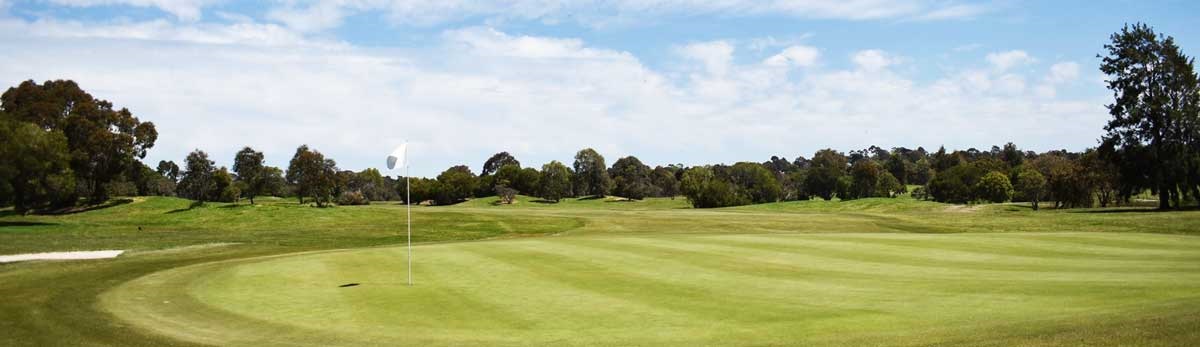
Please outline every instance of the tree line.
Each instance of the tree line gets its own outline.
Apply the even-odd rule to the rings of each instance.
[[[601,154],[589,148],[578,151],[570,166],[555,160],[537,167],[525,167],[512,155],[503,151],[488,158],[477,175],[466,165],[452,166],[433,178],[411,178],[413,202],[447,205],[477,197],[498,196],[501,203],[511,203],[519,193],[554,203],[566,198],[618,196],[635,201],[648,197],[685,197],[695,207],[719,207],[792,200],[886,198],[909,194],[917,198],[952,203],[1027,201],[1036,210],[1043,201],[1064,208],[1128,204],[1143,191],[1157,195],[1160,209],[1195,204],[1200,196],[1200,88],[1192,59],[1182,53],[1171,37],[1156,33],[1144,23],[1126,26],[1111,36],[1100,67],[1115,101],[1107,106],[1111,117],[1097,147],[1075,153],[1063,150],[1038,153],[1022,150],[1010,143],[984,150],[971,149],[955,151],[874,147],[846,152],[823,148],[809,158],[773,156],[767,161],[685,167],[680,164],[651,167],[632,155],[608,164]],[[253,202],[256,196],[288,196],[319,206],[365,204],[371,201],[404,199],[405,179],[388,177],[373,168],[357,172],[338,169],[336,161],[305,145],[299,146],[285,169],[264,165],[264,154],[246,146],[235,155],[233,168],[217,167],[201,149],[188,154],[181,166],[172,161],[162,161],[153,169],[141,162],[158,137],[153,123],[140,121],[128,110],[91,96],[70,80],[54,80],[40,84],[28,80],[0,95],[0,206],[13,206],[16,212],[63,209],[80,204],[99,204],[113,195],[173,195],[199,201]]]

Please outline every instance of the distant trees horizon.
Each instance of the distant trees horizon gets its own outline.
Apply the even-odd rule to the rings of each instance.
[[[950,203],[1028,202],[1035,211],[1045,202],[1059,208],[1123,205],[1147,191],[1156,196],[1161,210],[1200,204],[1200,87],[1192,58],[1183,54],[1172,37],[1159,34],[1145,24],[1128,25],[1110,36],[1100,68],[1115,102],[1106,106],[1111,117],[1096,147],[1077,152],[1060,150],[1037,153],[1022,150],[1012,142],[986,149],[957,150],[875,146],[844,152],[829,148],[816,151],[811,158],[772,156],[768,160],[692,166],[672,165],[650,167],[634,155],[619,158],[609,165],[604,156],[590,147],[577,151],[570,166],[557,161],[526,167],[506,150],[485,159],[477,176],[466,164],[450,167],[433,178],[411,178],[412,201],[443,205],[494,195],[511,204],[519,193],[554,203],[566,198],[602,198],[612,195],[631,200],[683,196],[697,209],[794,200],[888,198],[909,194],[915,198]],[[172,195],[199,201],[235,202],[265,195],[288,196],[320,206],[365,204],[372,201],[405,199],[405,178],[383,176],[375,168],[354,172],[339,169],[335,160],[306,145],[299,145],[286,170],[266,165],[263,153],[246,146],[233,157],[233,170],[218,166],[199,148],[187,155],[182,167],[173,161],[160,161],[153,169],[140,161],[158,138],[153,122],[142,122],[128,110],[92,97],[71,80],[54,80],[41,83],[26,81],[0,95],[0,206],[12,206],[17,213],[102,203],[113,195]]]

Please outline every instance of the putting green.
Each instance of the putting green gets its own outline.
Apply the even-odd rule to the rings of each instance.
[[[416,286],[405,286],[404,248],[375,248],[287,255],[189,266],[156,273],[119,286],[102,297],[102,307],[127,323],[169,337],[194,342],[225,345],[687,345],[1075,345],[1080,344],[1195,345],[1200,339],[1200,238],[1174,235],[1099,233],[1006,234],[788,234],[553,237],[426,245],[414,248]]]

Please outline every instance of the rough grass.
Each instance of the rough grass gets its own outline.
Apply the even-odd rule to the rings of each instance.
[[[0,264],[0,345],[187,345],[206,342],[238,344],[517,344],[624,344],[1016,345],[1196,345],[1200,307],[1195,296],[1200,211],[1154,212],[1145,209],[1031,210],[1021,205],[984,205],[965,208],[904,198],[795,202],[703,210],[690,209],[685,199],[626,201],[568,199],[556,204],[521,196],[514,205],[496,205],[493,199],[477,199],[450,207],[413,207],[414,240],[423,243],[417,255],[418,296],[398,296],[399,249],[385,247],[403,242],[404,206],[384,204],[317,209],[282,199],[260,199],[259,205],[209,203],[200,207],[174,198],[139,198],[104,208],[57,216],[19,216],[0,210],[0,254],[124,248],[133,252],[113,260]],[[400,307],[427,324],[446,322],[429,331],[397,327]],[[254,317],[252,297],[296,298]],[[349,248],[358,250],[263,259],[255,257]],[[329,291],[327,282],[361,282],[359,287]],[[337,299],[347,289],[375,295]],[[135,305],[138,297],[173,297]],[[392,332],[380,335],[359,332],[375,328]],[[334,330],[311,329],[327,322]],[[443,242],[494,239],[484,242]]]

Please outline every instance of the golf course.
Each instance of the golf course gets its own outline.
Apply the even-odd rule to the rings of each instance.
[[[142,197],[124,199],[109,206],[65,215],[0,215],[0,254],[119,249],[127,252],[114,259],[0,263],[0,345],[368,345],[447,346],[483,345],[652,346],[743,345],[882,346],[978,345],[1011,346],[1086,345],[1182,346],[1200,344],[1200,211],[1161,212],[1139,207],[1031,211],[1025,204],[952,205],[907,198],[785,202],[716,209],[692,209],[685,199],[567,199],[553,205],[520,195],[512,205],[485,197],[450,206],[413,206],[413,287],[407,284],[403,205],[385,203],[317,209],[279,198],[262,198],[257,204],[195,203],[178,198]]]

